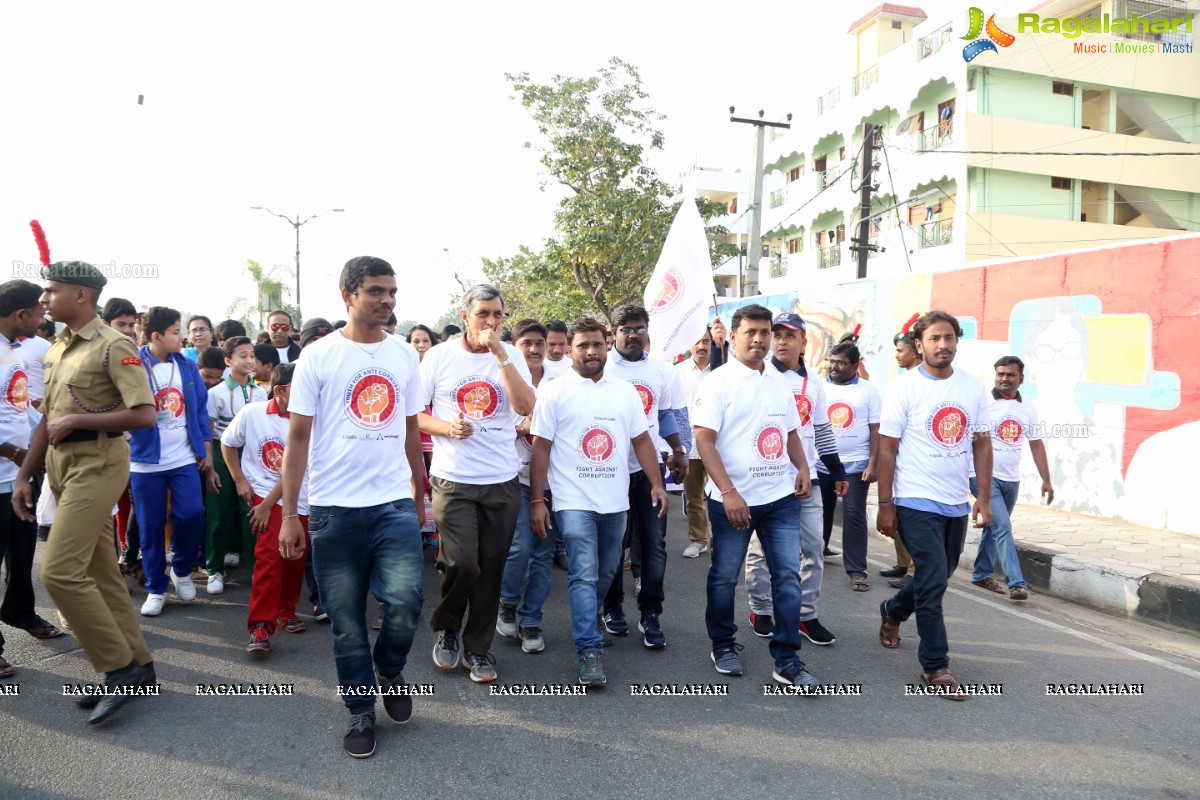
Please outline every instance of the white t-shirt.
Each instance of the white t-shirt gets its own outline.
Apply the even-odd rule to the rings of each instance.
[[[196,455],[192,449],[187,430],[187,419],[181,371],[171,361],[155,363],[152,368],[153,376],[151,388],[155,398],[156,413],[168,410],[173,411],[173,417],[165,423],[156,416],[160,445],[160,456],[157,464],[131,461],[130,471],[144,474],[168,471],[196,462]]]
[[[608,377],[626,381],[632,385],[641,399],[652,441],[657,452],[668,452],[672,449],[658,434],[659,429],[658,414],[660,409],[672,410],[686,407],[675,372],[670,365],[655,359],[647,358],[636,361],[627,361],[615,348],[609,352],[604,374]],[[631,450],[629,456],[629,471],[634,473],[643,469]]]
[[[14,348],[5,341],[0,341],[0,423],[0,443],[8,443],[21,448],[27,448],[32,437],[28,412],[30,408],[27,368],[19,354],[21,348]],[[18,464],[7,459],[0,459],[0,484],[14,481],[19,471]]]
[[[50,342],[38,336],[33,336],[20,340],[20,347],[14,349],[24,364],[28,382],[28,394],[30,400],[41,400],[44,396],[44,358],[51,346]]]
[[[556,362],[546,359],[543,360],[543,367],[545,371],[545,379],[559,377],[574,372],[572,360],[565,358]]]
[[[828,407],[828,417],[837,439],[839,455],[843,463],[847,464],[858,461],[864,461],[870,458],[870,424],[879,424],[882,404],[882,399],[877,389],[869,382],[857,377],[848,384],[839,384],[829,381],[823,384]]]
[[[674,367],[680,393],[689,410],[689,419],[694,421],[695,401],[698,395],[700,385],[711,371],[711,366],[707,366],[702,370],[698,367],[693,359],[689,358]],[[689,459],[700,459],[693,436]]]
[[[211,426],[213,439],[220,440],[227,427],[241,409],[250,403],[267,401],[269,399],[265,391],[251,379],[245,387],[241,386],[232,377],[228,377],[222,382],[209,389],[207,405]]]
[[[629,476],[628,459],[633,450],[631,439],[648,430],[642,399],[628,383],[605,374],[597,382],[573,372],[543,386],[535,406],[531,430],[532,435],[552,441],[549,471],[549,482],[555,510],[585,510],[600,513],[615,513],[628,511]]]
[[[473,353],[466,348],[464,336],[429,348],[420,364],[420,397],[424,405],[432,403],[432,417],[451,422],[461,412],[475,430],[465,439],[438,438],[433,452],[430,474],[453,482],[480,485],[504,483],[517,476],[520,466],[513,443],[518,415],[514,411],[505,387],[499,362],[491,352]],[[522,352],[504,343],[504,349],[522,379],[531,386],[532,380]]]
[[[1039,419],[1036,407],[1029,401],[998,399],[992,394],[988,408],[988,423],[991,434],[993,450],[993,477],[1002,481],[1019,482],[1021,478],[1022,445],[1025,441],[1040,440]],[[969,475],[975,477],[974,467],[972,462]]]
[[[297,361],[291,385],[289,413],[313,417],[308,466],[310,506],[371,507],[411,496],[411,472],[405,450],[407,418],[425,410],[420,397],[417,352],[397,337],[385,337],[380,343],[356,344],[338,330],[303,349]]]
[[[525,486],[529,486],[530,466],[533,442],[532,432],[524,435],[517,435],[515,442],[516,450],[520,466],[518,476],[520,483]],[[543,378],[534,389],[536,396],[550,382],[556,379],[557,375],[552,375],[547,369],[543,374]],[[528,417],[518,417],[517,425],[531,421],[532,415]]]
[[[968,471],[972,465],[973,432],[985,428],[988,411],[988,395],[980,381],[963,370],[956,369],[948,379],[932,379],[920,366],[898,377],[890,384],[881,412],[880,435],[900,439],[895,471],[893,494],[896,499],[926,499],[953,506],[970,502]]]
[[[793,394],[785,378],[767,362],[761,373],[732,358],[713,370],[701,385],[691,420],[694,426],[707,428],[717,433],[717,449],[732,483],[749,507],[763,505],[779,500],[794,492],[795,469],[787,453],[788,432],[800,429],[800,420]],[[723,499],[710,474],[705,487],[708,496],[723,503]]]
[[[234,448],[243,448],[239,461],[242,470],[255,495],[265,499],[280,480],[290,419],[280,414],[274,399],[264,402],[254,402],[241,409],[226,428],[221,438],[221,444]],[[306,516],[308,512],[307,471],[297,501],[297,513]],[[282,497],[276,504],[282,506]]]
[[[289,352],[290,350],[290,345],[280,348],[276,348],[280,364],[285,364],[290,362]]]
[[[815,424],[826,424],[829,420],[822,378],[807,368],[807,376],[801,376],[794,370],[782,370],[781,372],[791,389],[801,423],[799,433],[812,479],[816,480],[818,459],[815,443]]]

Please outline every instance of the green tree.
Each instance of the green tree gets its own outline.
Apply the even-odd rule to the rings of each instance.
[[[539,316],[575,317],[581,311],[597,313],[611,323],[611,310],[623,302],[640,301],[656,262],[678,204],[671,202],[672,190],[645,161],[647,152],[663,149],[664,137],[656,126],[664,117],[650,106],[636,67],[615,57],[592,78],[554,77],[549,85],[534,82],[527,73],[505,75],[519,100],[533,118],[541,140],[525,145],[538,151],[549,180],[567,188],[571,194],[561,201],[555,216],[557,236],[547,241],[539,254],[524,248],[514,258],[485,261],[485,273],[518,296],[530,296],[530,307],[546,308]],[[735,252],[724,240],[724,228],[708,229],[715,261]],[[700,201],[700,212],[706,221],[726,210],[722,204]],[[545,293],[560,295],[541,300]]]
[[[273,310],[279,309],[289,314],[298,327],[304,321],[299,318],[299,310],[289,301],[292,295],[291,282],[295,274],[288,265],[276,264],[268,270],[252,259],[247,259],[243,270],[254,283],[254,298],[236,297],[227,308],[226,317],[241,321],[252,337],[257,331],[265,328],[267,314]],[[264,308],[264,300],[270,300],[266,304],[272,308]]]

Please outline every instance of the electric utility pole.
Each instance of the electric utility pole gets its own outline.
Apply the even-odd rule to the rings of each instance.
[[[758,276],[761,253],[761,231],[765,127],[790,129],[791,114],[786,114],[787,123],[764,121],[764,110],[758,110],[758,119],[740,118],[732,116],[729,121],[753,125],[756,129],[754,155],[755,164],[753,176],[752,201],[750,209],[750,228],[747,266],[745,278],[742,282],[742,296],[753,296],[759,293],[759,281]],[[731,115],[735,113],[735,107],[730,105],[729,110]]]

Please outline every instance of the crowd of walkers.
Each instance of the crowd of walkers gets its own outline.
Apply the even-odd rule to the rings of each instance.
[[[49,265],[44,288],[20,279],[0,285],[0,365],[6,372],[0,415],[0,492],[8,494],[1,540],[10,570],[0,621],[43,639],[74,633],[110,691],[78,700],[101,723],[157,676],[120,573],[141,586],[140,615],[170,614],[169,593],[184,603],[224,592],[231,569],[253,575],[243,648],[257,658],[270,653],[277,633],[300,634],[311,621],[330,624],[337,679],[351,721],[342,746],[355,758],[374,754],[377,698],[393,721],[408,722],[414,703],[404,673],[423,607],[424,549],[433,549],[441,592],[428,603],[435,667],[487,684],[510,667],[495,658],[497,635],[533,655],[558,642],[542,625],[555,565],[564,568],[578,683],[603,687],[612,637],[636,636],[651,651],[671,642],[666,593],[668,482],[683,492],[688,559],[710,554],[704,616],[712,665],[723,676],[743,675],[738,619],[769,644],[774,680],[804,693],[822,686],[799,657],[803,642],[831,647],[838,639],[819,619],[825,565],[841,562],[853,591],[869,591],[867,488],[878,483],[878,530],[897,541],[896,595],[880,604],[880,645],[899,648],[901,623],[916,614],[922,678],[954,700],[965,696],[951,672],[940,602],[962,550],[970,516],[985,531],[974,582],[1020,601],[1029,596],[1012,543],[1011,523],[1024,438],[1052,498],[1035,409],[1019,397],[1024,365],[1013,355],[997,361],[994,390],[951,365],[963,330],[951,314],[931,310],[895,336],[898,375],[884,396],[870,383],[854,333],[831,348],[820,371],[810,368],[805,320],[751,303],[713,324],[675,365],[649,358],[649,313],[634,303],[613,308],[610,325],[586,316],[571,322],[508,319],[500,291],[484,283],[464,293],[457,326],[396,331],[397,274],[379,257],[347,261],[339,279],[345,321],[296,320],[276,310],[255,340],[241,324],[156,306],[142,312],[120,297],[99,303],[105,279],[82,261]],[[57,626],[34,611],[31,571],[36,538],[46,539],[42,579],[60,612]],[[829,547],[835,504],[843,503],[843,553]],[[735,589],[744,571],[748,598],[740,606]],[[991,577],[999,557],[1008,588]],[[0,678],[15,670],[0,654]]]

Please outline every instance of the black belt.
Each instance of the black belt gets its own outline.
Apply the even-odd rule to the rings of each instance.
[[[95,441],[99,439],[100,431],[81,429],[76,429],[60,440],[58,444],[73,442]]]

